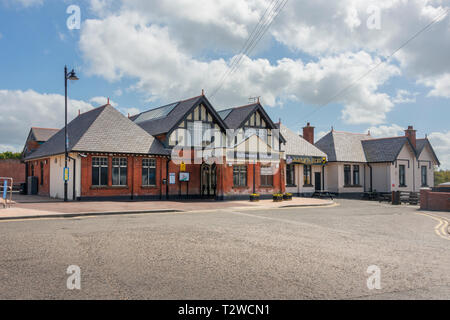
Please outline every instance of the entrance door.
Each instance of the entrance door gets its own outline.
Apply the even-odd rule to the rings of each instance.
[[[216,164],[210,165],[203,163],[201,167],[201,196],[207,198],[211,198],[215,197],[216,193]]]
[[[315,190],[317,191],[321,191],[321,173],[319,172],[315,172]]]

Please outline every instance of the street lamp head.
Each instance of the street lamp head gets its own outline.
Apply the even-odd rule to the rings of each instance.
[[[68,73],[67,78],[70,80],[74,80],[72,81],[79,80],[79,79],[76,75],[73,69],[72,70],[72,71]]]

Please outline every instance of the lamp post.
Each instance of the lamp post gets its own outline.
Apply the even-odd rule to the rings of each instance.
[[[65,89],[65,125],[64,129],[65,135],[65,158],[64,179],[64,201],[67,202],[68,200],[68,175],[66,179],[66,171],[68,167],[68,144],[67,123],[67,102],[68,98],[67,89],[68,80],[79,80],[79,79],[76,75],[73,69],[72,70],[72,71],[68,73],[67,70],[67,66],[64,67]]]

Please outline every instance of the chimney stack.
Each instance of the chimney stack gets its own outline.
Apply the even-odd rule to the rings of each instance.
[[[415,149],[416,147],[416,130],[414,130],[412,125],[407,127],[409,128],[406,130],[405,131],[405,135],[409,140]]]
[[[314,127],[310,126],[310,125],[309,121],[306,126],[307,127],[303,127],[303,138],[307,141],[312,144],[314,144]]]

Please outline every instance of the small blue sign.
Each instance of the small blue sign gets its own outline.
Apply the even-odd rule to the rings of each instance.
[[[7,195],[7,180],[4,180],[4,184],[3,195],[3,199],[6,199]]]
[[[64,181],[69,181],[69,168],[67,167],[65,167],[63,173],[63,177]]]

